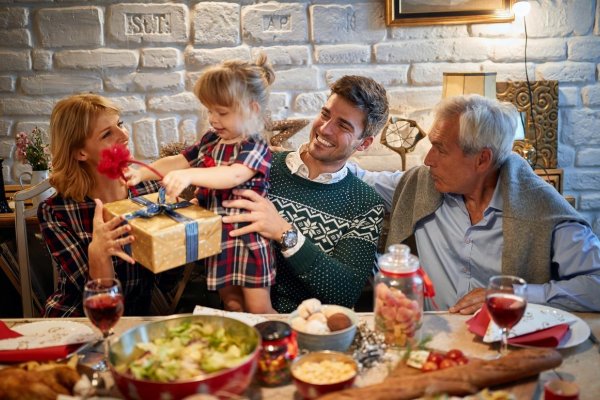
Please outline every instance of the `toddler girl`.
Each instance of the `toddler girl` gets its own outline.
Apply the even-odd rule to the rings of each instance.
[[[266,197],[271,160],[271,155],[266,142],[259,134],[263,131],[270,84],[274,81],[274,71],[263,54],[254,64],[243,61],[226,61],[205,71],[195,84],[194,93],[207,109],[211,129],[195,144],[185,149],[181,154],[160,159],[150,165],[165,176],[162,182],[169,197],[176,197],[189,185],[197,186],[196,197],[200,205],[220,215],[239,213],[240,209],[225,209],[222,205],[224,200],[238,198],[231,193],[234,188],[251,189]],[[242,224],[223,224],[221,253],[206,259],[208,290],[218,290],[226,310],[259,313],[274,313],[271,303],[269,287],[273,284],[275,276],[274,260],[269,241],[255,232],[236,237],[229,237],[229,231],[240,228]],[[130,186],[142,181],[159,178],[149,170],[142,168],[124,173]]]

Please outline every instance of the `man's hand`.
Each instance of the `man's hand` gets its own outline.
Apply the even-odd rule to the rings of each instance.
[[[464,296],[453,306],[449,308],[449,313],[471,314],[475,313],[479,309],[481,308],[485,301],[485,288],[476,288]]]
[[[279,213],[271,201],[251,190],[247,189],[244,190],[236,189],[232,193],[243,198],[241,199],[223,201],[223,207],[231,208],[246,209],[246,213],[224,216],[223,223],[235,223],[246,222],[250,224],[230,232],[230,235],[234,237],[253,232],[256,232],[267,239],[273,240],[279,242],[283,233],[292,227]]]

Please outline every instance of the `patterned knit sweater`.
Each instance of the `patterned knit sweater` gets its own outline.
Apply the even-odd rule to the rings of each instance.
[[[325,304],[334,304],[353,307],[374,267],[376,260],[376,249],[384,214],[383,202],[374,190],[349,173],[342,181],[331,184],[316,183],[292,174],[285,163],[286,152],[274,153],[271,174],[271,187],[268,196],[280,213],[306,237],[305,243],[294,255],[286,259],[277,251],[277,270],[276,283],[271,289],[273,307],[279,312],[285,313],[293,311],[303,300],[315,297]]]

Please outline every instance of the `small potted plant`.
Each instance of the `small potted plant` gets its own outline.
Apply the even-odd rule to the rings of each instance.
[[[23,187],[23,178],[28,177],[32,186],[43,181],[48,178],[51,167],[51,156],[48,144],[43,140],[47,137],[40,128],[35,127],[30,134],[23,132],[16,133],[16,157],[17,161],[31,165],[32,172],[24,172],[19,175],[19,182]],[[35,206],[49,196],[54,192],[49,190],[38,196],[33,201]]]

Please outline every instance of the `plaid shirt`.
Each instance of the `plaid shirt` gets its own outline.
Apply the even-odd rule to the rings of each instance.
[[[231,231],[247,225],[247,223],[227,224],[223,222],[221,253],[207,258],[205,262],[207,267],[207,286],[210,291],[228,286],[263,287],[271,286],[275,280],[274,257],[269,241],[254,231],[238,237],[229,236]],[[198,142],[182,151],[182,155],[187,159],[191,167],[208,168],[218,166],[228,166],[238,163],[256,172],[252,178],[238,186],[236,188],[250,189],[265,197],[269,186],[269,177],[272,156],[264,139],[259,136],[248,137],[237,143],[223,144],[215,131],[208,131]],[[238,214],[247,211],[234,208],[226,208],[222,206],[223,200],[240,198],[232,194],[232,189],[213,189],[198,186],[196,193],[198,204],[220,215],[229,215]]]
[[[42,234],[49,249],[54,262],[58,267],[58,289],[46,300],[45,311],[45,317],[83,316],[82,298],[84,285],[88,278],[88,247],[92,239],[93,223],[95,208],[95,202],[87,196],[83,202],[77,202],[71,199],[65,199],[58,194],[42,203],[38,210],[38,217]],[[155,277],[152,272],[138,264],[132,265],[113,255],[112,262],[117,278],[121,281],[125,298],[125,315],[144,315],[149,312],[151,295]],[[159,189],[157,182],[148,181],[142,183],[136,187],[139,195],[155,192]]]

